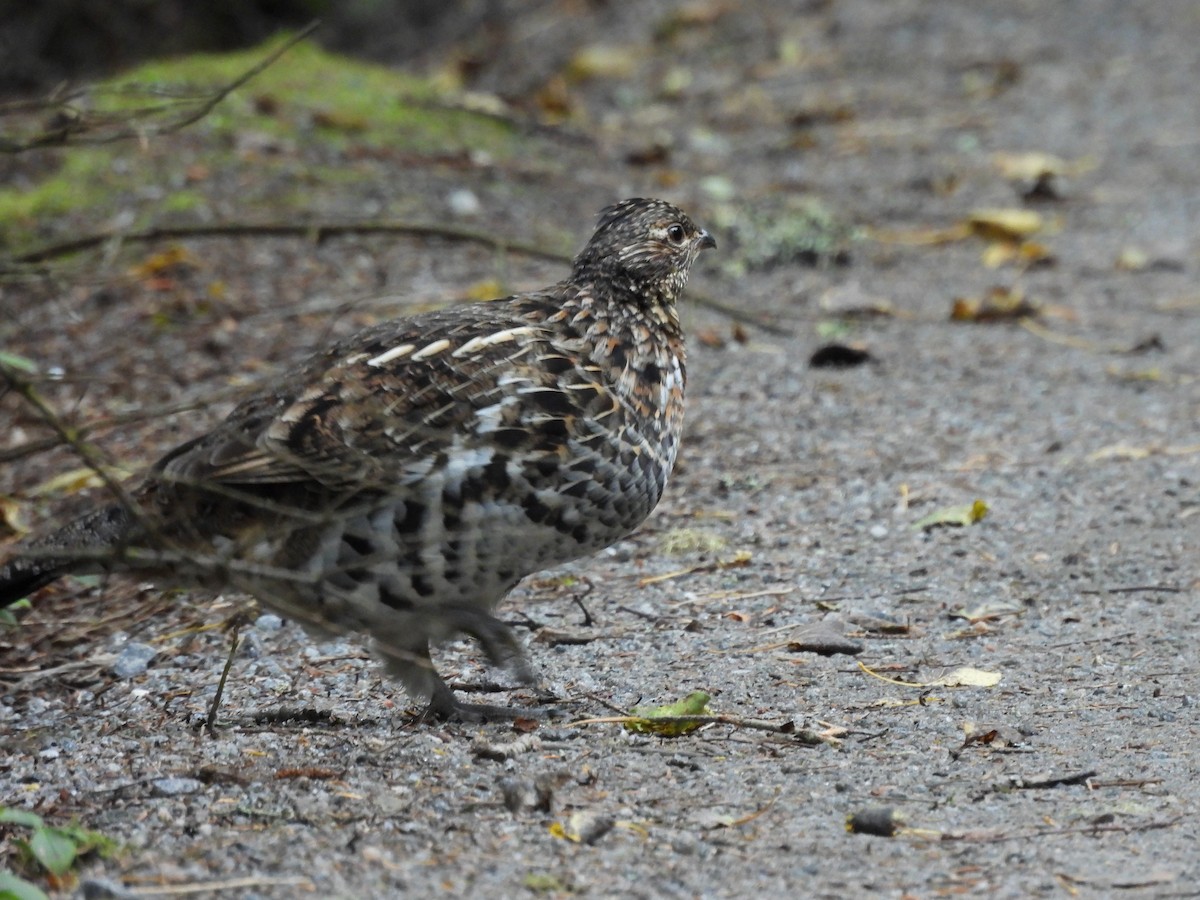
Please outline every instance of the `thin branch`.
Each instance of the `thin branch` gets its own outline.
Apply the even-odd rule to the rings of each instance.
[[[41,418],[57,436],[60,442],[71,447],[87,467],[95,474],[118,501],[136,518],[136,507],[121,484],[110,473],[106,462],[94,447],[82,439],[78,432],[64,421],[35,390],[32,384],[10,366],[0,363],[0,378],[38,412]]]
[[[210,408],[217,404],[244,396],[247,390],[244,385],[217,391],[203,400],[192,400],[187,402],[144,407],[128,412],[102,415],[71,428],[71,433],[79,440],[90,439],[95,433],[109,431],[126,425],[161,419],[174,415]],[[56,448],[64,444],[59,436],[27,440],[22,443],[0,450],[0,464],[9,463]]]
[[[13,257],[13,263],[37,263],[85,250],[110,242],[147,243],[161,240],[256,236],[302,237],[319,243],[329,238],[351,235],[388,234],[425,238],[434,238],[480,244],[501,252],[510,252],[550,261],[570,264],[572,256],[529,242],[508,239],[488,231],[455,226],[381,220],[345,223],[241,222],[151,227],[143,230],[124,232],[109,231],[99,232],[44,246]],[[731,319],[779,337],[792,337],[794,332],[740,308],[726,304],[702,292],[689,290],[686,296],[688,302],[713,310]]]
[[[1100,823],[1049,829],[1034,829],[1012,832],[947,832],[938,834],[937,839],[944,842],[996,843],[1018,840],[1042,839],[1049,836],[1066,835],[1081,835],[1096,836],[1107,833],[1118,834],[1128,834],[1167,829],[1177,826],[1185,817],[1180,815],[1171,818],[1130,825]]]
[[[723,714],[706,715],[655,716],[651,717],[628,715],[601,717],[578,720],[568,723],[567,727],[577,727],[594,724],[646,724],[654,726],[666,726],[697,727],[710,724],[725,725],[743,729],[763,731],[795,737],[803,742],[815,744],[826,743],[826,739],[817,734],[806,729],[798,729],[793,721],[772,722]]]
[[[52,98],[43,104],[57,109],[51,124],[39,134],[26,140],[11,140],[0,138],[0,152],[17,153],[40,147],[87,144],[96,145],[131,139],[143,140],[148,137],[176,132],[202,119],[235,90],[252,80],[294,46],[314,32],[320,25],[320,21],[314,21],[291,37],[260,61],[232,81],[196,101],[194,107],[179,117],[158,126],[131,124],[139,119],[174,109],[179,103],[163,104],[142,109],[122,112],[124,119],[118,129],[110,133],[90,136],[85,133],[115,123],[111,121],[89,121],[75,108],[68,105],[69,101],[80,96],[85,92],[74,92],[61,99]],[[29,108],[29,103],[0,107],[0,114]]]
[[[570,257],[534,244],[502,238],[489,232],[455,226],[377,220],[351,223],[314,223],[274,222],[252,223],[237,222],[203,225],[158,226],[142,230],[125,232],[112,231],[98,232],[36,249],[16,256],[13,260],[19,263],[36,263],[88,249],[113,241],[124,243],[145,243],[163,240],[220,237],[267,236],[302,237],[319,243],[329,238],[347,235],[399,234],[417,237],[432,237],[481,244],[499,251],[508,251],[552,261],[570,261]]]

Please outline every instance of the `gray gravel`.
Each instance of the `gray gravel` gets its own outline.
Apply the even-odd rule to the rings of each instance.
[[[348,208],[374,190],[462,208],[469,192],[492,227],[527,236],[542,222],[582,239],[594,209],[622,194],[666,193],[706,224],[722,217],[721,178],[750,209],[774,209],[789,195],[813,195],[844,220],[878,232],[946,228],[977,208],[1023,204],[994,166],[994,152],[1040,151],[1092,161],[1064,183],[1065,199],[1032,206],[1055,223],[1052,266],[985,268],[979,240],[933,245],[861,239],[843,264],[784,264],[733,275],[733,227],[692,286],[787,330],[791,337],[750,327],[735,339],[726,316],[690,306],[689,424],[683,457],[667,498],[641,532],[604,553],[518,587],[506,608],[563,717],[526,735],[506,725],[442,725],[413,719],[404,695],[354,642],[313,643],[295,626],[265,615],[243,633],[215,730],[202,728],[230,643],[220,626],[242,601],[113,582],[60,599],[3,639],[0,802],[104,832],[124,845],[118,857],[83,861],[84,896],[192,884],[221,897],[343,896],[932,897],[944,895],[1182,897],[1199,893],[1196,622],[1200,603],[1200,178],[1196,92],[1200,15],[1186,0],[1023,3],[841,0],[797,12],[793,3],[759,0],[648,48],[653,61],[628,81],[579,87],[596,127],[595,147],[560,146],[559,167],[535,186],[487,172],[392,170],[387,183],[343,187]],[[14,322],[31,303],[51,303],[84,329],[8,332],[3,346],[34,357],[93,363],[120,385],[85,402],[186,400],[222,383],[254,353],[269,366],[301,351],[321,327],[270,318],[269,308],[359,293],[365,280],[389,290],[467,289],[496,263],[486,251],[361,238],[312,247],[277,239],[203,246],[203,259],[249,299],[234,347],[214,366],[187,328],[140,341],[86,289],[45,294],[37,284],[0,286],[0,307]],[[790,733],[716,723],[677,739],[575,721],[672,701],[704,689],[716,714],[795,727]],[[636,2],[543,22],[556,43],[644,41],[666,6]],[[519,708],[540,702],[464,643],[446,648],[438,664],[451,680]],[[951,323],[952,302],[1014,284],[1046,309],[1036,325]],[[842,322],[837,339],[865,346],[874,361],[849,369],[810,369],[807,359],[831,334],[827,307],[880,303],[895,313]],[[520,86],[555,54],[530,37],[485,69],[482,87]],[[148,458],[228,408],[220,405],[125,436],[128,458]],[[0,493],[37,482],[72,462],[53,453],[6,469]],[[667,167],[628,166],[625,155],[646,146],[651,121],[677,139]],[[970,527],[913,528],[928,513],[982,499],[991,511]],[[906,823],[890,837],[847,832],[847,817],[889,808]],[[523,287],[560,274],[552,264],[509,259],[504,276]],[[677,103],[655,101],[670,66],[690,66],[694,80]],[[999,675],[996,686],[948,686],[945,677],[963,667]],[[82,628],[119,608],[145,610],[115,631]],[[799,113],[845,106],[850,118],[797,126]],[[1133,271],[1115,265],[1125,247],[1141,249],[1151,263]],[[208,378],[162,379],[162,356]]]

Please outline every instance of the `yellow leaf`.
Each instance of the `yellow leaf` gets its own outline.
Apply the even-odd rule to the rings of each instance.
[[[969,215],[966,223],[973,234],[988,240],[996,241],[1001,240],[1018,241],[1040,231],[1043,226],[1043,217],[1035,211],[1017,208],[978,209]]]
[[[28,533],[29,527],[24,514],[23,504],[11,497],[0,495],[0,530],[5,530],[18,536]]]
[[[989,244],[985,249],[982,255],[982,263],[989,268],[996,268],[1017,258],[1019,245],[1010,241],[997,241]]]
[[[1025,296],[1024,292],[1016,288],[994,287],[983,298],[969,297],[955,298],[950,317],[952,321],[984,323],[1021,319],[1038,315],[1040,311],[1039,307]]]
[[[939,526],[965,527],[981,521],[989,512],[989,505],[981,499],[976,499],[972,504],[943,508],[926,515],[911,526],[916,530],[928,529]]]
[[[1041,243],[1032,241],[1027,241],[1020,244],[1017,256],[1018,261],[1027,265],[1038,263],[1050,263],[1054,261],[1054,256],[1047,246]]]
[[[146,258],[143,262],[131,268],[130,273],[133,277],[140,279],[152,278],[173,270],[198,267],[197,261],[184,247],[176,245]]]
[[[571,80],[580,81],[591,78],[621,78],[633,74],[638,61],[638,56],[632,48],[618,47],[596,44],[579,49],[567,66],[567,75]]]
[[[61,473],[37,485],[27,492],[34,497],[60,495],[70,495],[86,489],[102,486],[103,481],[91,467],[82,467]]]

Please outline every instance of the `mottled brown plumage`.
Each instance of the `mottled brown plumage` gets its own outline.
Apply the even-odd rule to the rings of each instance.
[[[593,237],[576,258],[570,278],[544,290],[385,323],[349,338],[312,357],[273,386],[239,405],[217,429],[168,453],[136,491],[133,506],[102,509],[33,544],[0,570],[0,604],[9,603],[69,571],[132,571],[170,583],[240,590],[318,633],[363,633],[415,696],[430,698],[431,710],[443,716],[466,711],[430,664],[429,646],[461,632],[478,638],[494,662],[526,669],[513,635],[491,613],[520,577],[601,549],[634,530],[657,504],[676,456],[683,418],[684,344],[675,305],[698,251],[715,243],[682,212],[661,200],[632,199],[605,209]]]

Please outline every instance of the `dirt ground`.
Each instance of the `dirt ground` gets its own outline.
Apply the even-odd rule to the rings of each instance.
[[[313,216],[345,219],[385,210],[566,250],[588,237],[596,209],[625,195],[664,195],[717,235],[720,247],[692,276],[693,293],[735,308],[748,324],[701,303],[689,305],[689,411],[683,456],[665,499],[642,531],[602,554],[522,584],[504,607],[565,716],[533,728],[423,723],[356,642],[313,643],[298,627],[268,618],[244,629],[214,733],[203,723],[230,643],[221,626],[245,598],[161,591],[129,581],[68,581],[41,593],[20,627],[0,631],[0,803],[107,834],[122,848],[76,866],[84,896],[358,897],[411,896],[1200,897],[1197,617],[1200,601],[1200,9],[1190,0],[905,0],[760,3],[548,4],[474,43],[473,89],[513,96],[562,90],[553,73],[582,65],[566,89],[572,120],[527,160],[428,164],[378,157],[354,164]],[[456,240],[352,235],[322,241],[253,236],[182,243],[201,264],[163,281],[128,274],[158,244],[99,254],[67,273],[0,284],[0,346],[56,375],[38,390],[72,422],[108,421],[91,436],[106,455],[134,469],[219,419],[240,392],[321,341],[381,317],[454,300],[493,279],[514,290],[560,278],[563,264]],[[0,400],[1,488],[35,525],[56,508],[32,488],[81,465],[68,449],[14,453],[50,432],[12,391]],[[700,689],[729,721],[670,738],[582,720],[679,699]],[[445,648],[438,665],[457,684],[513,706],[537,704],[464,643]],[[247,187],[212,172],[201,182],[216,221]],[[987,516],[963,527],[915,527],[925,516],[982,500]],[[865,363],[839,369],[809,364],[814,351],[832,341],[868,352]],[[208,155],[202,127],[162,138],[183,167]],[[47,886],[21,863],[14,828],[0,830],[7,866]],[[969,217],[985,209],[1021,209],[1041,216],[1036,234],[1010,216]],[[1001,168],[1035,152],[1059,157],[1023,174]],[[57,240],[85,226],[67,216],[38,227]],[[891,835],[851,833],[850,816],[883,821]],[[986,322],[970,304],[989,298],[1001,308]],[[306,160],[304,135],[279,151]]]

